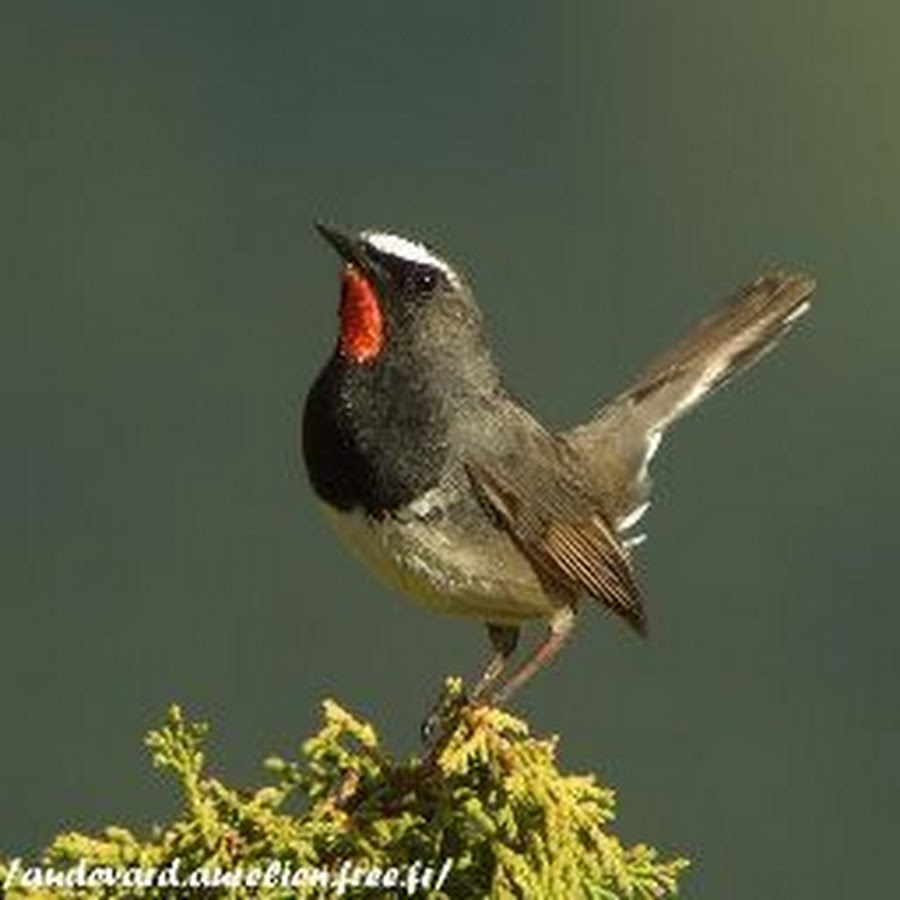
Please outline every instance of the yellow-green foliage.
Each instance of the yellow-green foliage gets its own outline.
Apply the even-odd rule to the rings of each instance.
[[[409,866],[416,860],[438,868],[447,857],[455,861],[441,889],[415,893],[433,898],[601,898],[605,900],[647,900],[674,896],[686,860],[663,860],[646,844],[625,847],[608,828],[614,812],[614,793],[590,776],[562,774],[555,763],[555,741],[530,737],[525,723],[502,711],[456,704],[440,742],[424,757],[398,763],[380,746],[375,730],[331,701],[325,701],[323,729],[304,744],[299,760],[268,759],[269,783],[251,792],[229,787],[208,773],[203,747],[206,726],[188,721],[177,707],[171,708],[166,725],[147,736],[156,766],[172,771],[181,784],[185,806],[178,818],[143,840],[124,827],[108,827],[98,837],[74,833],[57,836],[40,864],[62,870],[77,865],[164,869],[178,858],[181,873],[197,868],[263,869],[275,860],[292,871],[352,864],[384,869]],[[336,896],[335,889],[308,884],[291,887],[222,887],[191,892],[155,887],[139,891],[122,888],[66,889],[14,888],[9,897],[48,898],[167,897],[182,896],[283,898]],[[408,896],[402,888],[391,891],[351,888],[345,896]],[[453,681],[448,686],[452,700],[462,689]],[[6,862],[0,864],[0,886],[4,882]],[[23,873],[34,864],[21,862]]]

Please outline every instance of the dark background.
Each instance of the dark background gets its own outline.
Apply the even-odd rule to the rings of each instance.
[[[774,262],[806,267],[820,279],[817,309],[775,355],[680,426],[655,464],[657,493],[640,562],[653,628],[647,644],[588,609],[571,649],[515,703],[541,733],[560,732],[565,765],[597,772],[619,789],[621,835],[693,856],[688,898],[835,898],[891,894],[899,799],[898,606],[888,563],[896,552],[900,191],[900,13],[894,3],[701,3],[317,4],[285,3],[6,3],[0,35],[0,322],[0,528],[0,850],[30,854],[61,828],[93,829],[114,820],[144,827],[174,810],[175,793],[151,771],[140,741],[173,700],[214,723],[213,754],[223,777],[253,784],[268,753],[291,753],[318,722],[318,702],[330,694],[374,721],[398,752],[416,748],[418,724],[446,672],[474,673],[485,651],[480,626],[433,616],[386,591],[345,555],[319,517],[295,448],[298,403],[335,340],[336,260],[309,227],[313,218],[424,236],[472,274],[512,387],[553,424],[577,421],[731,289]]]

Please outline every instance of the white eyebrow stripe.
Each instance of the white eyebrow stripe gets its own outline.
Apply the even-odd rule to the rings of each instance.
[[[376,250],[382,253],[415,263],[433,266],[441,271],[449,278],[455,281],[456,277],[451,267],[442,259],[431,251],[423,244],[395,234],[386,232],[367,231],[362,233],[362,238]]]

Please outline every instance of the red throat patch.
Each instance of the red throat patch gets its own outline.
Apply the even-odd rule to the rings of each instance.
[[[364,363],[377,357],[381,350],[384,342],[384,328],[383,315],[376,292],[370,283],[356,266],[347,265],[342,272],[341,297],[339,312],[340,324],[339,349],[343,356],[357,363]]]

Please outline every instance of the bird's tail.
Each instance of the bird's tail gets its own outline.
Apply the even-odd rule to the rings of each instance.
[[[807,276],[776,271],[762,276],[737,292],[679,342],[654,360],[627,389],[599,411],[592,420],[565,433],[564,437],[593,470],[599,489],[610,499],[609,517],[622,529],[630,527],[645,507],[651,487],[647,468],[667,427],[740,372],[745,370],[771,350],[809,308],[816,282]]]

